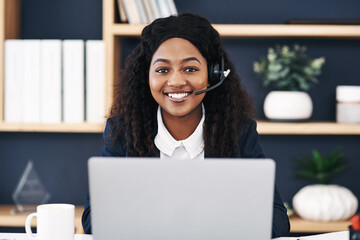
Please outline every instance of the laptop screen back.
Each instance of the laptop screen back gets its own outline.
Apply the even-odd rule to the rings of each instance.
[[[180,161],[182,160],[165,160],[146,158],[114,158],[94,157],[88,161],[93,236],[95,240],[108,239],[177,239],[181,240],[202,239],[271,239],[271,234],[275,168],[274,160],[267,159],[217,159]]]

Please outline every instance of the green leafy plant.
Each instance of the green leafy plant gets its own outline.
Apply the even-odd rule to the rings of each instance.
[[[312,157],[305,156],[299,160],[295,160],[295,162],[298,166],[298,170],[296,172],[296,177],[303,178],[314,181],[320,184],[329,184],[335,176],[337,176],[348,168],[347,164],[344,161],[345,155],[342,153],[340,153],[340,148],[336,148],[329,156],[324,156],[320,154],[317,150],[312,150]]]
[[[325,58],[323,57],[312,59],[308,58],[306,54],[306,47],[295,44],[292,49],[288,46],[284,45],[268,49],[267,57],[262,57],[260,61],[255,61],[253,66],[254,72],[260,75],[263,81],[264,86],[274,85],[277,90],[294,91],[308,91],[313,83],[318,83],[318,79],[316,77],[321,74],[321,68],[325,62]]]

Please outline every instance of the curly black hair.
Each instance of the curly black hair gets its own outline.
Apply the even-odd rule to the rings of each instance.
[[[237,151],[242,128],[248,120],[254,118],[253,104],[240,80],[225,50],[219,34],[205,18],[194,14],[186,13],[176,16],[157,19],[143,29],[139,43],[132,53],[127,58],[119,81],[115,83],[115,98],[109,116],[114,120],[111,131],[112,133],[109,137],[113,143],[125,136],[128,156],[158,156],[154,141],[156,133],[156,113],[158,105],[151,95],[149,84],[149,69],[153,54],[164,41],[171,38],[182,38],[187,40],[197,47],[204,58],[210,63],[220,62],[223,56],[225,65],[224,69],[230,69],[231,72],[222,85],[207,93],[203,101],[205,109],[204,138],[205,152],[208,157],[232,157]],[[215,84],[210,81],[210,85]]]

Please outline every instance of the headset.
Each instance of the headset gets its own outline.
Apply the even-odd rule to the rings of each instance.
[[[226,69],[228,70],[224,71],[224,58],[222,55],[221,62],[221,66],[218,62],[214,63],[211,63],[208,68],[208,81],[211,83],[215,83],[214,85],[211,86],[206,89],[196,92],[193,94],[197,95],[210,91],[216,88],[221,85],[229,74],[230,73],[230,69]],[[216,83],[215,82],[218,80],[220,80]]]

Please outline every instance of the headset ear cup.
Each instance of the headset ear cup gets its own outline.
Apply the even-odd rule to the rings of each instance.
[[[214,66],[213,64],[209,64],[208,67],[208,83],[211,85],[213,81],[213,70]]]
[[[216,84],[217,80],[218,82],[220,78],[220,68],[219,63],[214,63],[216,64],[210,64],[208,71],[208,80],[210,84],[211,85]]]
[[[214,63],[216,64],[209,63],[208,68],[208,86],[206,89],[193,93],[196,95],[202,94],[203,93],[208,92],[216,88],[222,84],[226,78],[229,73],[230,73],[230,69],[227,70],[225,75],[224,68],[224,59],[222,56],[221,63],[221,67],[219,63]]]
[[[214,84],[218,82],[219,80],[220,82],[220,68],[219,63],[215,63],[213,67],[213,80],[212,84]]]

